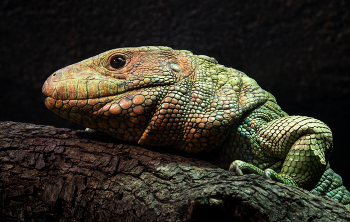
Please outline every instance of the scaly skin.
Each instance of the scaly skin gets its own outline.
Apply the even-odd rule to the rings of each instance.
[[[259,87],[255,81],[240,71],[219,65],[215,59],[205,56],[197,56],[188,51],[172,49],[168,47],[140,47],[115,49],[59,70],[50,76],[43,85],[43,92],[47,97],[45,101],[46,106],[55,113],[84,126],[110,135],[123,141],[136,141],[141,145],[168,145],[191,153],[207,152],[215,149],[218,154],[216,162],[219,166],[233,170],[239,174],[248,173],[259,174],[276,181],[304,188],[328,196],[350,208],[350,193],[342,184],[341,177],[333,172],[329,167],[328,160],[333,147],[331,130],[324,123],[313,118],[300,116],[289,116],[281,110],[273,96]]]

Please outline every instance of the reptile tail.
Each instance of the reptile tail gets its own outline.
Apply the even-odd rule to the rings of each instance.
[[[350,210],[350,193],[343,184],[342,177],[337,174],[330,168],[328,168],[324,173],[315,188],[309,192],[321,194],[322,196],[326,196],[340,203],[341,203]]]

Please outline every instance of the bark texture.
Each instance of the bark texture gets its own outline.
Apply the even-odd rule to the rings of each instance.
[[[272,221],[293,221],[297,220],[308,221],[350,221],[350,212],[342,205],[327,198],[315,195],[302,189],[266,180],[259,176],[253,175],[237,176],[202,160],[167,149],[153,148],[146,148],[115,140],[103,135],[54,127],[14,122],[0,122],[0,221],[7,221],[201,221],[205,220]]]

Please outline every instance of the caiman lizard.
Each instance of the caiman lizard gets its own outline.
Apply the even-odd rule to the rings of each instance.
[[[215,162],[221,167],[234,171],[241,175],[245,173],[254,173],[279,182],[296,186],[327,196],[343,204],[350,209],[350,193],[342,184],[342,178],[331,169],[328,162],[333,147],[331,131],[327,125],[314,118],[302,116],[290,116],[281,109],[272,95],[263,89],[251,78],[242,72],[219,64],[215,59],[207,56],[193,54],[185,50],[174,50],[168,47],[151,47],[125,48],[111,50],[56,71],[45,82],[42,89],[43,94],[47,96],[45,103],[48,108],[58,115],[94,130],[102,132],[124,141],[135,141],[142,145],[151,145],[172,146],[184,151],[192,153],[215,151],[219,157]]]

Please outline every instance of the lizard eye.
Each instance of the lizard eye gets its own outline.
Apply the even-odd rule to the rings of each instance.
[[[112,57],[109,62],[111,67],[115,69],[119,69],[125,66],[126,62],[126,60],[124,56],[120,55],[116,55]]]

